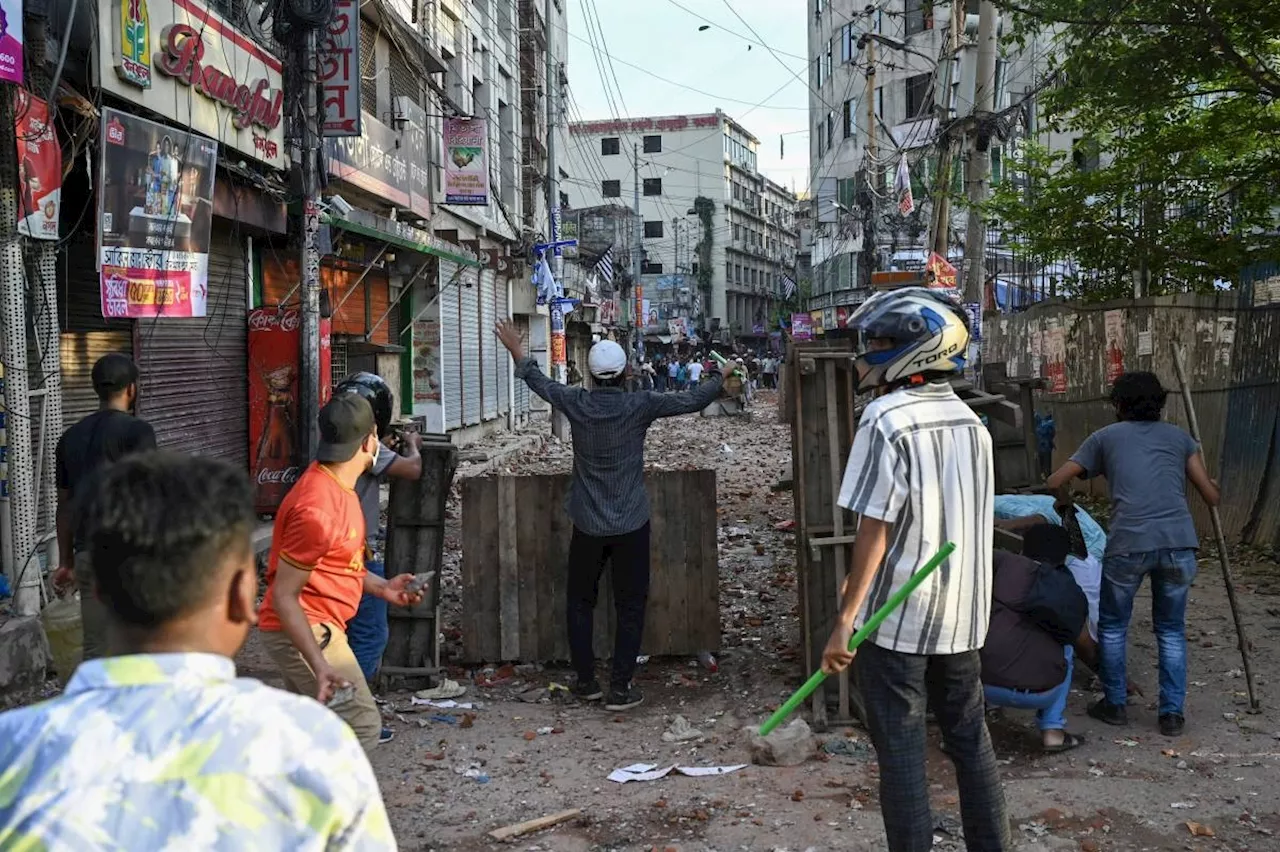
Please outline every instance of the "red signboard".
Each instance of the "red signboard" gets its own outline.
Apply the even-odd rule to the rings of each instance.
[[[571,134],[587,134],[592,135],[611,132],[676,131],[692,128],[704,128],[719,127],[721,120],[721,115],[713,113],[693,116],[684,115],[654,118],[625,119],[591,122],[570,123]]]
[[[255,487],[255,510],[261,514],[273,514],[306,465],[297,452],[298,424],[298,388],[300,315],[296,308],[258,308],[248,315],[249,404],[250,411],[249,432],[250,474]],[[331,320],[321,319],[320,379],[320,404],[324,405],[331,393]]]
[[[59,217],[62,176],[62,156],[46,102],[20,88],[14,94],[20,190],[18,197],[18,232],[33,239],[57,240],[59,236]]]

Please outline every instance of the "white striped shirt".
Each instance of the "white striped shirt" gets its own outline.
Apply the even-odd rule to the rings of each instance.
[[[959,399],[946,382],[900,389],[875,400],[865,408],[850,454],[837,503],[854,513],[892,523],[888,549],[857,620],[859,627],[949,540],[957,546],[955,552],[869,638],[875,645],[902,653],[944,655],[981,649],[987,633],[991,595],[993,477],[991,437],[971,408]]]

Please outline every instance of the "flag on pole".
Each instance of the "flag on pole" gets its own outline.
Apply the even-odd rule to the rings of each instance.
[[[895,191],[898,201],[898,209],[903,216],[909,215],[915,208],[911,185],[909,168],[905,152],[900,160],[895,180]]]
[[[612,285],[614,278],[613,253],[613,248],[609,247],[600,258],[597,262],[593,271],[599,274],[602,279],[607,283]]]
[[[785,274],[782,276],[782,280],[784,299],[788,300],[792,298],[796,290],[796,281],[789,275]]]
[[[555,279],[545,254],[535,264],[532,277],[532,282],[537,290],[537,304],[548,304],[553,300],[563,296],[563,290]]]

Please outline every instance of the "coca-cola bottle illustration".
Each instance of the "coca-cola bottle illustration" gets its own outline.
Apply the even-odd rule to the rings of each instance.
[[[301,472],[294,460],[295,411],[295,384],[296,366],[284,365],[265,373],[263,377],[267,393],[267,406],[265,424],[257,447],[255,464],[258,505],[273,509],[278,506]]]

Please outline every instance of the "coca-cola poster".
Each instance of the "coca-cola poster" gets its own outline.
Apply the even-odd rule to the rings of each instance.
[[[304,468],[306,460],[299,457],[298,385],[300,352],[300,314],[297,308],[266,307],[253,310],[248,317],[249,404],[249,444],[250,474],[255,486],[255,509],[260,514],[273,514]],[[320,375],[320,405],[327,401],[331,393],[331,322],[321,319]]]
[[[209,252],[218,143],[213,140],[108,108],[103,110],[99,204],[99,262],[102,311],[106,318],[175,317],[206,317]]]

